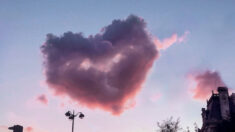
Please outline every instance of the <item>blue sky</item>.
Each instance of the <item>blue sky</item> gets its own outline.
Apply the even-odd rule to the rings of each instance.
[[[16,123],[36,127],[35,130],[49,132],[55,131],[60,132],[70,130],[70,122],[66,120],[63,114],[67,109],[78,109],[83,111],[88,116],[83,120],[80,119],[76,129],[87,132],[107,132],[111,131],[134,132],[145,132],[154,131],[157,121],[164,119],[170,116],[180,117],[182,121],[182,126],[192,126],[194,122],[201,124],[201,107],[205,107],[205,102],[194,100],[189,91],[187,76],[191,71],[208,69],[217,71],[221,74],[222,78],[229,88],[235,88],[235,36],[235,11],[234,6],[235,2],[227,0],[225,1],[188,1],[184,0],[176,1],[169,1],[151,0],[147,1],[135,0],[123,1],[87,0],[82,1],[44,0],[37,1],[33,0],[0,0],[0,102],[1,106],[0,113],[0,125],[12,125]],[[124,19],[132,13],[146,20],[148,32],[162,39],[169,37],[175,33],[180,36],[186,31],[190,32],[185,42],[181,43],[176,43],[166,50],[160,52],[161,56],[155,62],[149,73],[141,91],[136,95],[136,106],[126,111],[119,117],[115,117],[99,109],[91,110],[84,107],[71,104],[63,108],[58,106],[63,99],[59,97],[54,96],[47,86],[40,84],[45,78],[43,74],[42,57],[40,50],[40,46],[45,42],[46,34],[51,33],[59,36],[68,31],[77,32],[82,32],[86,36],[100,32],[101,28],[109,24],[115,19]],[[46,106],[35,106],[40,104],[32,103],[36,96],[44,93],[48,96],[50,103]],[[155,93],[161,94],[160,98],[156,101],[150,101],[148,97]]]

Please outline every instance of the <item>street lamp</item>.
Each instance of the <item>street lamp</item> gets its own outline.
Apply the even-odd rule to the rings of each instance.
[[[77,115],[80,119],[82,119],[86,116],[81,112],[78,112],[76,115],[73,109],[73,113],[72,113],[69,111],[65,113],[65,117],[66,115],[71,121],[72,119],[72,132],[74,132],[74,120],[76,116],[77,118]],[[78,115],[79,115],[80,116],[78,116]]]

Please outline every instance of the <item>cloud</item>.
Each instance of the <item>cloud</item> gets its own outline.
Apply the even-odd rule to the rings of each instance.
[[[190,32],[189,31],[185,31],[183,35],[178,37],[178,36],[175,32],[171,37],[167,38],[166,38],[161,41],[159,38],[155,37],[154,38],[154,42],[157,47],[158,50],[165,50],[171,46],[176,43],[180,43],[185,42],[185,41],[187,37]]]
[[[36,99],[36,100],[45,105],[49,104],[48,103],[48,99],[46,95],[42,94],[43,95],[39,95]]]
[[[41,51],[43,55],[46,81],[49,87],[55,91],[56,95],[67,95],[75,101],[90,108],[100,108],[110,112],[115,115],[119,115],[126,109],[131,107],[135,104],[133,100],[136,94],[139,92],[148,72],[159,55],[158,51],[151,35],[146,30],[146,24],[143,19],[133,15],[131,15],[123,20],[115,20],[109,25],[103,28],[101,32],[96,34],[85,37],[80,33],[67,32],[60,36],[59,37],[48,33],[46,42],[41,47]],[[162,43],[174,43],[174,41],[166,39]],[[179,41],[177,35],[173,35],[172,39],[176,39],[175,41]]]
[[[211,94],[212,90],[216,91],[218,86],[226,86],[222,79],[221,78],[220,74],[216,71],[206,70],[207,71],[192,73],[189,75],[189,79],[193,81],[192,83],[195,83],[193,90],[192,90],[194,95],[193,96],[194,99],[204,100],[208,98]]]
[[[25,128],[26,132],[33,132],[33,128],[30,126],[29,126]]]
[[[183,35],[179,37],[178,38],[178,42],[181,43],[186,41],[188,36],[190,33],[189,31],[185,31]]]

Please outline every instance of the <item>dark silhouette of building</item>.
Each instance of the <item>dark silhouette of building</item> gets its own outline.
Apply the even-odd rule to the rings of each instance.
[[[208,101],[207,99],[207,108],[202,108],[202,116],[203,124],[201,130],[198,131],[203,132],[235,132],[235,93],[232,93],[229,97],[228,88],[226,87],[218,87],[217,92],[218,90],[218,93],[214,93],[212,90],[212,95]]]
[[[8,128],[9,130],[13,130],[13,132],[23,132],[23,127],[19,125],[15,125],[13,126]]]

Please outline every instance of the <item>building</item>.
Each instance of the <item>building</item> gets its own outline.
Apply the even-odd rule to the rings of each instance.
[[[13,130],[13,132],[23,132],[23,127],[19,125],[15,125],[13,126],[8,128],[9,130]]]
[[[218,93],[214,93],[212,90],[212,94],[209,100],[207,100],[207,108],[202,108],[202,119],[203,123],[202,128],[198,131],[203,132],[235,132],[235,93],[232,93],[229,97],[228,88],[224,87],[218,87],[217,92],[218,90]]]

